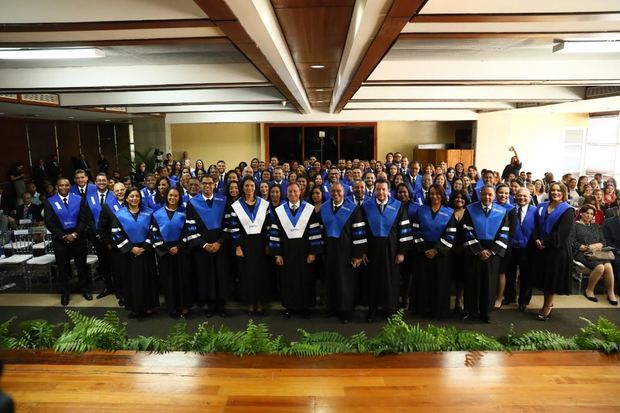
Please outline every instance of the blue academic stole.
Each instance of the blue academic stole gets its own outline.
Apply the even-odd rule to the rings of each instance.
[[[59,219],[64,230],[75,229],[78,224],[82,198],[78,195],[70,193],[67,196],[68,206],[65,205],[61,196],[57,194],[49,198],[49,202]]]
[[[116,215],[120,223],[130,242],[134,244],[142,243],[146,240],[150,227],[151,222],[152,210],[148,208],[141,208],[136,219],[134,217],[129,211],[127,207],[123,207]]]
[[[481,202],[476,202],[466,207],[472,219],[477,239],[491,241],[495,239],[496,235],[502,224],[504,218],[506,214],[506,210],[502,207],[494,203],[491,204],[491,209],[487,217],[483,210]]]
[[[453,210],[450,208],[442,205],[433,219],[432,209],[430,205],[424,205],[418,209],[418,214],[421,232],[425,241],[430,242],[437,242],[443,234],[453,214]]]
[[[401,205],[400,201],[393,198],[389,198],[384,210],[383,214],[380,213],[378,205],[375,199],[370,199],[362,205],[367,217],[368,224],[374,237],[389,237],[391,229],[397,217]]]
[[[515,215],[517,222],[515,227],[515,231],[513,235],[512,243],[513,247],[518,248],[525,248],[527,245],[534,231],[535,227],[535,220],[537,208],[527,206],[528,208],[522,223],[518,222],[518,218],[515,213]]]
[[[106,203],[114,214],[118,213],[122,207],[122,204],[116,199],[117,198],[113,196],[107,199],[106,198]]]
[[[179,211],[175,211],[171,219],[169,217],[166,208],[162,208],[152,214],[158,226],[160,234],[165,242],[178,242],[181,237],[181,234],[185,223],[186,217],[185,213]]]
[[[537,221],[541,230],[541,238],[544,239],[548,238],[552,231],[556,223],[566,210],[572,208],[568,203],[564,202],[558,204],[554,210],[549,215],[548,211],[549,201],[538,204]]]
[[[339,238],[346,223],[353,213],[356,207],[355,203],[348,199],[345,199],[338,211],[334,214],[331,201],[326,202],[322,205],[320,210],[321,218],[326,230],[327,236],[333,238]]]
[[[86,197],[86,202],[88,206],[94,221],[96,227],[98,227],[100,216],[102,210],[102,206],[99,202],[100,198],[100,194],[97,190],[96,192],[88,194]],[[107,205],[109,199],[114,197],[111,191],[107,191],[104,201]]]
[[[189,203],[193,206],[206,228],[209,230],[221,229],[226,203],[226,199],[219,195],[214,194],[212,205],[210,208],[202,195],[199,195],[192,198]]]
[[[506,213],[510,213],[515,207],[514,205],[509,202],[508,202],[504,204],[500,204],[498,203],[497,205],[504,208],[506,211]]]
[[[421,207],[420,205],[410,200],[408,205],[407,210],[408,216],[410,220],[415,216],[417,212]]]

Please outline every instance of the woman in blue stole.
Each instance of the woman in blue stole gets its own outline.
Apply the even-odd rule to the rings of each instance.
[[[430,188],[427,202],[417,210],[412,222],[415,249],[417,253],[418,270],[415,278],[417,282],[412,290],[411,299],[414,311],[419,314],[441,318],[447,317],[450,311],[451,263],[451,251],[456,237],[456,228],[452,209],[446,206],[446,196],[442,184],[434,183]]]
[[[147,202],[144,203],[146,206],[155,211],[165,206],[166,200],[166,195],[168,190],[171,186],[171,182],[169,178],[165,177],[158,177],[156,185],[156,192],[154,198],[147,198]]]
[[[402,280],[399,299],[399,308],[408,308],[408,304],[412,280],[415,276],[412,272],[414,268],[415,256],[415,251],[412,249],[405,253],[405,261],[400,265],[400,269]],[[419,204],[412,202],[412,193],[409,186],[404,183],[397,185],[395,191],[396,197],[402,204],[407,211],[407,215],[411,223],[420,206]]]
[[[142,206],[141,194],[138,188],[132,187],[125,194],[125,206],[116,213],[112,226],[112,240],[121,254],[120,259],[120,268],[123,279],[124,293],[125,297],[124,302],[126,310],[130,311],[130,317],[138,317],[144,314],[149,315],[159,304],[159,298],[155,273],[155,265],[151,242],[148,236],[151,224],[152,209]]]
[[[267,271],[267,259],[266,255],[269,205],[268,201],[256,196],[256,184],[253,177],[247,176],[241,183],[243,196],[228,207],[227,213],[230,217],[226,224],[237,259],[239,275],[240,298],[242,303],[247,306],[249,315],[261,315],[264,311],[264,305],[270,301],[272,288],[270,275]]]
[[[176,188],[170,188],[167,194],[165,206],[154,212],[152,218],[150,239],[157,255],[157,259],[161,284],[164,294],[169,315],[174,318],[179,316],[183,317],[187,315],[190,308],[194,305],[195,289],[191,267],[191,258],[188,252],[188,247],[182,239],[186,238],[184,229],[186,217],[180,205],[180,191]]]
[[[455,298],[454,311],[461,314],[464,310],[464,275],[466,267],[465,252],[464,243],[466,242],[465,237],[465,231],[463,225],[463,218],[465,214],[466,207],[469,203],[469,194],[463,189],[454,189],[451,194],[450,199],[450,206],[453,210],[453,216],[456,229],[456,234],[451,254],[452,258],[452,279],[455,285]],[[461,179],[456,177],[455,183]]]
[[[514,231],[514,215],[509,213],[514,209],[514,205],[510,201],[510,189],[508,185],[502,183],[496,187],[496,204],[504,208],[509,218],[509,229],[510,227],[508,247],[504,256],[501,260],[498,281],[498,286],[497,293],[494,305],[494,310],[498,310],[501,309],[502,304],[510,304],[512,303],[504,300],[504,292],[506,284],[506,264],[510,258],[511,242]]]
[[[554,182],[549,187],[549,201],[543,202],[537,206],[536,219],[535,244],[539,252],[536,270],[535,285],[544,291],[544,304],[538,315],[538,320],[545,321],[550,318],[554,303],[555,294],[570,295],[571,291],[572,255],[572,240],[571,233],[575,218],[574,209],[566,202],[568,198],[568,190],[562,183]]]

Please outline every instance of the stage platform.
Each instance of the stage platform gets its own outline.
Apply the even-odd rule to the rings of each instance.
[[[46,351],[26,351],[0,350],[0,358],[6,364],[1,388],[14,398],[18,413],[43,412],[243,412],[295,413],[396,412],[528,412],[591,413],[620,412],[618,385],[620,381],[620,357],[591,352],[439,353],[418,353],[376,357],[369,355],[339,355],[316,358],[301,358],[270,356],[237,357],[230,355],[205,355],[174,353],[160,355],[122,351],[113,353],[95,352],[82,355],[62,354]]]

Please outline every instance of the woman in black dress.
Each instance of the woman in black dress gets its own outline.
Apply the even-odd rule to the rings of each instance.
[[[399,308],[410,308],[409,297],[413,283],[412,278],[416,275],[412,274],[416,257],[415,251],[413,249],[406,252],[405,259],[401,265],[400,263],[400,269],[402,280],[399,297]],[[408,185],[401,183],[394,190],[396,197],[401,203],[407,211],[408,219],[412,222],[417,211],[420,206],[412,201],[411,203],[412,195]]]
[[[264,313],[264,305],[269,302],[271,292],[270,275],[267,271],[267,258],[266,254],[268,223],[269,203],[256,195],[256,184],[253,177],[249,176],[242,180],[243,195],[229,207],[230,218],[227,225],[237,259],[239,275],[240,298],[242,303],[248,306],[248,315],[260,315]]]
[[[569,192],[563,183],[553,182],[549,188],[549,201],[542,202],[537,206],[536,219],[536,232],[535,245],[539,252],[537,269],[538,273],[536,277],[537,287],[544,291],[544,304],[538,315],[538,320],[545,321],[549,319],[553,309],[555,294],[570,295],[571,290],[572,256],[572,248],[573,242],[572,238],[575,215],[574,210],[567,202]]]
[[[417,272],[415,276],[417,291],[414,290],[413,305],[416,312],[420,314],[434,317],[443,318],[449,314],[450,308],[451,250],[455,241],[456,229],[452,208],[446,206],[446,196],[442,185],[435,183],[429,189],[429,194],[426,203],[419,208],[413,218],[412,224],[415,249],[417,253]]]
[[[573,248],[575,260],[581,263],[591,270],[588,284],[584,292],[584,297],[593,302],[598,302],[597,298],[594,294],[594,289],[599,280],[603,278],[607,295],[608,302],[613,305],[617,305],[618,302],[614,292],[614,278],[613,269],[611,261],[602,261],[591,258],[587,254],[591,252],[600,251],[606,244],[602,229],[594,220],[596,210],[593,205],[587,204],[579,210],[579,218],[574,227],[574,241]]]
[[[180,191],[176,188],[171,188],[168,192],[165,207],[154,212],[152,222],[150,239],[156,252],[161,285],[163,290],[169,315],[174,318],[186,316],[194,303],[195,287],[193,281],[190,256],[186,245],[183,241],[186,216],[180,205]]]
[[[455,296],[454,311],[458,313],[462,313],[464,309],[464,285],[465,253],[464,247],[465,239],[465,231],[463,227],[463,217],[466,211],[466,207],[469,203],[469,196],[465,190],[461,189],[457,189],[452,192],[450,199],[450,206],[453,210],[454,223],[457,230],[452,250],[452,277],[455,287]]]
[[[132,187],[125,193],[124,206],[115,214],[112,226],[112,241],[120,253],[119,269],[123,280],[123,288],[125,308],[130,312],[129,317],[138,317],[144,314],[149,315],[159,304],[159,299],[155,275],[155,266],[151,242],[148,237],[153,212],[150,208],[142,206],[141,194],[138,188]]]

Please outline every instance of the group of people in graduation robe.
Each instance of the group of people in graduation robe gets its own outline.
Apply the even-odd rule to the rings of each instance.
[[[393,314],[399,307],[404,283],[411,270],[411,284],[405,288],[411,312],[426,316],[446,318],[450,309],[452,274],[454,270],[453,250],[464,255],[464,318],[478,318],[489,323],[499,286],[500,273],[505,273],[505,295],[515,295],[516,276],[519,272],[519,308],[528,306],[533,286],[544,289],[545,303],[538,316],[541,320],[550,318],[555,294],[570,293],[570,230],[575,217],[560,184],[551,184],[550,200],[535,207],[530,204],[527,190],[518,192],[510,209],[496,198],[495,187],[487,183],[479,189],[479,201],[467,205],[461,215],[448,206],[445,190],[439,183],[425,186],[423,198],[401,197],[400,186],[391,191],[388,180],[376,179],[372,195],[359,198],[335,178],[329,185],[329,198],[318,209],[302,199],[299,183],[289,182],[283,203],[276,206],[258,196],[256,181],[251,175],[240,180],[240,196],[233,200],[218,192],[212,175],[204,175],[199,183],[202,190],[183,195],[163,177],[158,178],[156,194],[118,184],[109,192],[105,175],[99,174],[94,184],[71,190],[67,180],[58,180],[58,194],[46,204],[45,221],[52,234],[60,272],[63,304],[68,304],[69,259],[84,255],[88,238],[93,242],[103,265],[105,287],[99,297],[114,293],[132,316],[141,317],[152,313],[159,305],[159,294],[162,290],[170,316],[185,316],[194,306],[205,306],[206,316],[226,316],[233,289],[238,288],[240,300],[252,315],[264,314],[277,291],[287,319],[296,314],[307,316],[316,303],[314,266],[318,258],[322,259],[327,312],[348,323],[357,304],[368,306],[367,321]],[[86,264],[79,257],[76,261],[83,296],[90,297]]]

